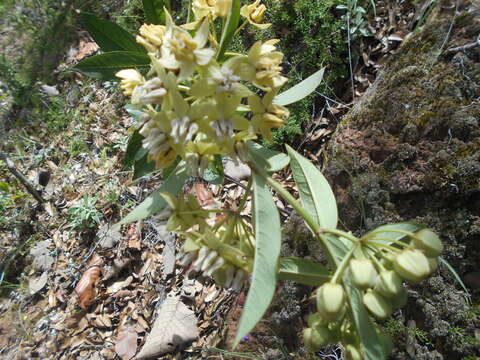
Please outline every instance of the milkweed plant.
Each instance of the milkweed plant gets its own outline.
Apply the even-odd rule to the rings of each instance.
[[[265,313],[272,300],[278,280],[291,280],[316,287],[312,295],[316,300],[316,312],[310,315],[302,336],[305,346],[314,353],[327,344],[341,344],[344,359],[385,359],[392,350],[392,342],[379,326],[394,310],[405,306],[407,299],[404,283],[418,284],[436,270],[442,244],[437,234],[419,224],[405,223],[384,225],[360,237],[337,228],[338,218],[334,194],[321,172],[308,160],[287,145],[287,155],[266,149],[255,143],[254,139],[272,140],[272,130],[283,127],[289,115],[286,106],[310,94],[321,83],[323,68],[285,92],[279,91],[288,80],[282,73],[283,53],[277,49],[278,40],[256,41],[246,54],[227,51],[232,39],[246,26],[265,30],[270,24],[262,23],[266,8],[259,0],[242,6],[239,0],[193,0],[187,24],[176,24],[166,8],[161,17],[145,7],[148,23],[141,25],[136,39],[114,24],[87,15],[84,19],[91,29],[91,34],[106,53],[79,62],[76,69],[92,76],[114,66],[123,93],[131,99],[130,111],[136,114],[135,134],[141,141],[136,158],[143,156],[158,169],[173,168],[161,187],[122,220],[119,225],[159,213],[168,219],[167,228],[183,240],[182,263],[212,277],[219,286],[238,289],[250,284],[234,345],[250,332]],[[181,189],[190,176],[203,177],[207,171],[218,168],[223,156],[248,164],[252,173],[242,199],[235,208],[203,208],[194,196],[181,194]],[[270,188],[295,209],[322,247],[328,261],[328,266],[304,258],[280,257],[281,239],[280,218]],[[291,195],[271,174],[290,165],[299,194],[299,200]],[[250,197],[253,203],[251,217],[241,215]]]

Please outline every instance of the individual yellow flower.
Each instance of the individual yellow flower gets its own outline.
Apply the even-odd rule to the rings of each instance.
[[[179,70],[178,80],[181,81],[190,77],[195,72],[195,65],[204,66],[208,64],[213,59],[215,52],[213,49],[205,47],[208,39],[209,29],[209,23],[205,19],[193,38],[189,32],[175,25],[169,13],[166,11],[166,30],[163,43],[161,47],[161,57],[158,62],[167,69],[175,71]]]
[[[260,4],[260,0],[256,0],[255,2],[249,5],[245,5],[241,8],[240,12],[241,16],[245,17],[249,23],[256,27],[260,29],[265,29],[271,26],[271,23],[266,24],[262,24],[263,17],[266,10],[266,6],[264,4]]]
[[[167,230],[170,231],[178,230],[182,231],[186,231],[195,225],[206,225],[205,220],[209,215],[209,212],[202,209],[196,198],[192,194],[188,194],[185,198],[182,194],[177,198],[170,193],[162,192],[160,194],[164,199],[172,210],[173,210],[167,223]]]
[[[255,132],[260,133],[265,138],[270,141],[272,141],[272,137],[271,130],[274,128],[281,128],[286,123],[286,119],[289,115],[289,111],[285,107],[273,104],[272,103],[273,99],[277,92],[272,91],[272,92],[266,94],[263,99],[256,95],[251,96],[247,99],[253,115],[251,122]]]
[[[139,131],[139,132],[144,138],[142,141],[142,145],[147,151],[147,156],[148,160],[155,163],[155,167],[159,169],[163,169],[172,163],[175,159],[177,155],[176,151],[172,146],[172,141],[169,134],[171,128],[169,120],[166,116],[165,112],[159,112],[149,119]]]
[[[159,49],[163,42],[163,37],[165,33],[166,29],[164,25],[147,24],[143,24],[139,31],[140,35],[137,35],[136,40],[139,44],[143,45],[149,53],[156,53]]]
[[[115,76],[121,78],[121,84],[120,86],[125,96],[131,96],[133,92],[136,87],[141,85],[146,81],[143,77],[137,70],[133,69],[124,69],[117,72]]]
[[[226,94],[220,94],[211,99],[205,106],[206,117],[199,122],[200,130],[202,133],[206,134],[208,138],[216,142],[221,148],[223,153],[230,153],[234,151],[234,145],[237,140],[236,134],[236,130],[247,130],[250,124],[248,120],[236,113],[236,110],[240,104],[241,97],[230,96]]]
[[[192,4],[192,8],[194,15],[195,19],[199,20],[204,18],[210,15],[214,20],[216,16],[226,17],[230,8],[231,0],[194,0]]]
[[[191,176],[203,176],[204,171],[208,166],[210,162],[214,160],[214,155],[220,153],[219,146],[215,143],[207,141],[197,141],[193,142],[187,143],[185,147],[185,159],[186,163],[187,171]]]
[[[190,95],[198,98],[207,97],[217,94],[226,94],[237,97],[246,97],[252,95],[252,92],[244,85],[239,82],[242,79],[240,62],[246,58],[237,56],[229,59],[220,66],[215,60],[211,62],[208,67],[207,74],[199,79],[191,86]]]
[[[248,61],[255,69],[255,74],[251,80],[254,85],[265,91],[270,91],[273,89],[277,89],[284,85],[288,79],[281,75],[282,67],[280,66],[283,59],[283,52],[277,51],[274,45],[280,40],[272,39],[263,43],[260,41],[256,42],[249,51],[248,56]]]

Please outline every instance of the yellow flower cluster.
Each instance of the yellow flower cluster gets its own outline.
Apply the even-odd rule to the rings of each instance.
[[[227,54],[226,59],[218,60],[218,46],[214,34],[210,31],[216,18],[227,16],[232,0],[196,0],[191,4],[196,23],[177,26],[167,11],[165,25],[142,24],[136,39],[138,43],[145,47],[151,60],[151,69],[145,76],[135,69],[120,70],[116,75],[121,79],[121,88],[135,106],[144,113],[138,126],[143,137],[143,147],[147,149],[149,160],[154,162],[159,169],[167,167],[179,156],[186,162],[189,173],[196,176],[201,175],[215,155],[229,155],[234,158],[240,157],[239,151],[244,148],[243,142],[261,135],[271,141],[273,129],[283,127],[289,114],[287,109],[274,103],[274,98],[288,79],[281,74],[283,55],[275,46],[278,40],[257,41],[246,54]],[[241,8],[241,15],[246,18],[245,22],[264,29],[266,24],[261,24],[265,7],[258,0]],[[257,94],[256,89],[263,95]]]

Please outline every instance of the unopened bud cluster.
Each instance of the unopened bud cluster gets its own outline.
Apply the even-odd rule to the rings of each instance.
[[[405,306],[407,301],[407,293],[403,286],[403,280],[415,285],[432,274],[437,269],[437,257],[441,254],[443,247],[439,237],[432,230],[424,229],[410,235],[410,243],[404,243],[402,248],[379,246],[374,237],[359,240],[361,251],[353,254],[368,255],[357,259],[352,255],[345,270],[345,278],[363,294],[363,304],[372,316],[379,320],[383,320],[390,316],[393,310]],[[327,344],[340,342],[343,346],[345,359],[363,359],[360,344],[360,340],[351,315],[344,285],[339,282],[326,282],[316,290],[316,299],[317,313],[311,315],[308,322],[309,326],[303,334],[306,347],[312,351],[317,351]],[[390,340],[384,335],[378,336],[390,347]]]

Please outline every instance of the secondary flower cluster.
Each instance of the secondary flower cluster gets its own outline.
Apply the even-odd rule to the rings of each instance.
[[[218,209],[203,209],[193,195],[181,196],[177,199],[167,192],[161,194],[168,204],[167,211],[162,214],[168,218],[167,231],[174,231],[185,239],[183,249],[184,253],[180,262],[184,266],[191,265],[193,270],[200,271],[207,276],[212,276],[218,285],[229,288],[239,289],[247,279],[248,275],[252,271],[255,248],[253,235],[249,226],[240,216],[233,214],[226,210]],[[220,216],[218,221],[216,214],[226,212]]]
[[[231,3],[227,0],[195,0],[192,4],[195,21],[178,27],[166,11],[166,25],[143,24],[136,41],[144,46],[151,61],[151,67],[145,77],[136,69],[123,69],[115,75],[121,79],[121,87],[125,95],[130,96],[132,104],[142,111],[141,121],[138,125],[140,134],[144,137],[143,145],[148,151],[148,158],[160,169],[167,167],[179,156],[186,161],[189,174],[196,176],[201,175],[216,154],[227,154],[234,158],[240,158],[245,141],[260,136],[272,140],[272,129],[283,127],[290,112],[284,107],[274,104],[274,98],[288,79],[281,74],[283,55],[275,46],[279,40],[257,41],[246,54],[227,53],[219,59],[219,46],[213,28],[215,19],[227,16]],[[258,0],[241,8],[241,15],[245,17],[244,25],[249,23],[264,29],[269,24],[261,24],[265,7]],[[258,95],[255,89],[263,94]]]
[[[408,233],[411,240],[409,244],[398,242],[402,249],[388,245],[372,236],[360,239],[360,248],[358,252],[352,252],[356,257],[347,260],[348,265],[344,274],[350,283],[363,293],[363,303],[371,315],[377,319],[383,320],[390,316],[393,310],[405,306],[407,299],[407,293],[403,286],[403,281],[417,284],[435,271],[437,267],[437,257],[441,254],[443,247],[439,238],[432,230],[425,229],[414,233]],[[312,351],[316,351],[327,344],[341,342],[343,346],[345,359],[359,360],[364,358],[360,346],[360,338],[353,325],[352,311],[349,306],[344,285],[337,281],[333,281],[322,284],[317,290],[316,295],[317,313],[310,315],[308,322],[309,326],[303,333],[305,345]],[[377,329],[379,337],[386,346],[391,346],[391,340]]]

